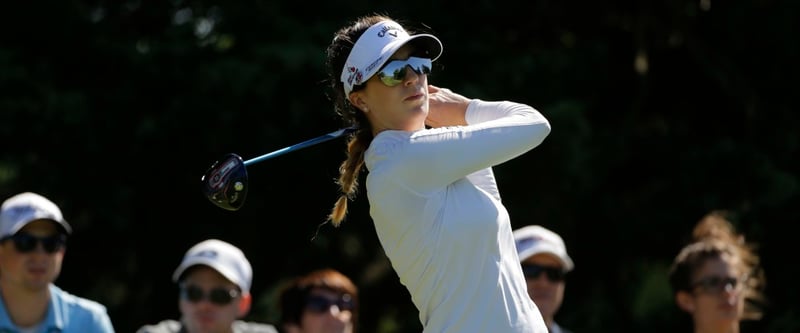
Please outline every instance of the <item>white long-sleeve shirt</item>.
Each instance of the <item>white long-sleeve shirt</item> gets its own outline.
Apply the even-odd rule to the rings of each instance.
[[[368,171],[366,186],[371,215],[381,244],[400,280],[407,288],[417,309],[425,333],[469,333],[548,332],[543,319],[527,292],[526,282],[518,259],[508,213],[503,205],[491,167],[503,163],[528,151],[540,144],[550,132],[549,122],[537,111],[529,106],[511,102],[490,102],[472,99],[466,111],[467,125],[410,132],[387,130],[376,135],[365,154],[365,160]]]

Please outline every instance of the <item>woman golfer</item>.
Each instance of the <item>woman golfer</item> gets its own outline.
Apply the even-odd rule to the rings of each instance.
[[[374,15],[360,18],[337,32],[327,51],[327,63],[337,111],[347,123],[359,127],[348,139],[348,158],[341,164],[338,182],[343,192],[328,218],[337,227],[346,216],[347,202],[356,193],[358,174],[364,165],[367,169],[366,186],[371,215],[381,244],[400,280],[409,291],[425,332],[504,332],[548,332],[538,310],[527,294],[525,278],[519,264],[508,213],[502,203],[492,167],[516,157],[539,145],[550,132],[550,125],[542,115],[530,106],[508,101],[486,101],[471,99],[428,83],[431,65],[442,53],[442,45],[435,36],[427,34],[410,35],[400,24],[388,17]]]

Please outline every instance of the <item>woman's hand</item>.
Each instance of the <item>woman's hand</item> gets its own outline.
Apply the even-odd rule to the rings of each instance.
[[[470,99],[451,91],[450,89],[437,87],[432,85],[428,85],[429,99],[429,112],[425,124],[433,128],[450,126],[467,125],[465,117],[466,110],[469,103]]]

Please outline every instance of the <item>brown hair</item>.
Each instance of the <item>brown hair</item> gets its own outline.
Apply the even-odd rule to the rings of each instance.
[[[340,186],[341,194],[328,218],[334,226],[339,226],[346,216],[347,210],[347,201],[354,199],[358,186],[358,177],[364,165],[364,154],[373,138],[372,129],[364,114],[350,103],[343,89],[343,84],[340,80],[341,72],[348,57],[356,41],[368,28],[379,22],[392,19],[386,15],[375,14],[361,17],[348,26],[342,28],[336,32],[332,41],[326,51],[326,67],[329,80],[329,97],[334,103],[335,111],[344,121],[347,125],[358,129],[349,136],[347,143],[347,158],[339,167],[340,174],[336,183]],[[363,85],[354,87],[354,91],[363,87]]]
[[[692,234],[692,241],[682,249],[675,259],[669,273],[669,281],[674,293],[691,290],[691,281],[696,271],[700,269],[707,260],[721,257],[727,255],[734,259],[741,272],[747,275],[744,286],[745,308],[742,319],[759,319],[763,316],[759,304],[765,301],[762,291],[765,284],[765,278],[763,270],[760,266],[760,259],[756,252],[756,244],[746,242],[744,236],[739,234],[727,218],[727,213],[723,211],[713,211],[701,219],[694,228]]]
[[[353,302],[352,318],[355,332],[358,321],[359,304],[358,303],[358,291],[356,286],[347,276],[336,270],[329,268],[323,268],[295,278],[283,286],[279,294],[280,318],[281,325],[291,324],[299,324],[306,305],[306,299],[314,289],[321,289],[326,290],[343,295],[350,295]]]

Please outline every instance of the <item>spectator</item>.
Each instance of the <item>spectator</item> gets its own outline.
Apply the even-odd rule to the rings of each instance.
[[[13,196],[4,201],[0,210],[0,293],[0,332],[10,332],[113,333],[114,329],[105,306],[97,302],[73,295],[59,288],[53,283],[60,274],[65,253],[67,240],[73,230],[64,218],[59,207],[47,198],[33,192],[25,192]]]
[[[764,276],[754,244],[745,242],[744,236],[738,234],[723,212],[714,211],[710,213],[700,220],[693,230],[691,243],[683,247],[675,259],[669,273],[669,279],[677,306],[690,315],[695,333],[739,333],[741,320],[759,320],[762,314],[759,304],[765,300],[762,291],[764,284]]]
[[[518,229],[514,231],[515,242],[523,272],[526,278],[528,294],[538,307],[550,333],[570,333],[572,332],[559,326],[554,319],[562,304],[565,290],[565,280],[566,274],[574,269],[574,263],[568,254],[562,238],[554,232],[542,226],[536,225],[530,225]]]
[[[278,333],[273,325],[242,321],[241,318],[248,314],[252,303],[250,291],[252,280],[252,267],[241,250],[229,243],[215,239],[209,239],[192,246],[186,253],[172,277],[179,287],[178,305],[181,315],[180,321],[166,319],[154,325],[144,325],[136,333]]]
[[[279,295],[279,304],[281,315],[281,327],[285,333],[356,333],[358,318],[358,290],[354,283],[345,275],[334,269],[320,269],[295,278],[282,288]]]

